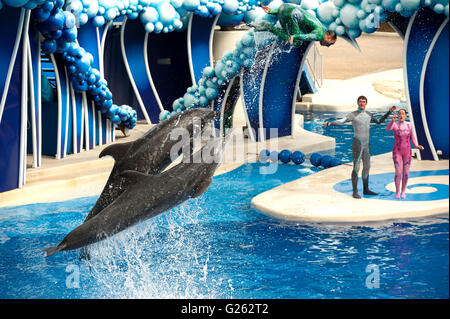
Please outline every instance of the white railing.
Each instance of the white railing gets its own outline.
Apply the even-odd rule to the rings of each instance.
[[[314,85],[320,88],[323,84],[323,70],[322,55],[319,51],[315,42],[313,44],[307,55],[306,59],[306,63],[314,82]]]

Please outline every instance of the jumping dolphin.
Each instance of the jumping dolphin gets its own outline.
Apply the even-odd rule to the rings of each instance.
[[[180,204],[190,198],[194,198],[204,193],[211,183],[213,175],[220,163],[223,147],[217,142],[223,142],[224,138],[217,138],[214,143],[208,143],[190,157],[188,161],[184,161],[158,175],[147,174],[128,170],[119,175],[129,182],[128,188],[112,203],[102,211],[73,230],[55,247],[50,247],[44,250],[49,257],[60,251],[77,249],[105,239],[140,222],[144,221]]]
[[[99,158],[110,154],[115,160],[115,164],[104,188],[96,203],[87,216],[85,220],[86,221],[93,217],[105,208],[121,195],[127,186],[126,182],[120,175],[123,171],[131,170],[143,173],[157,174],[163,171],[172,161],[170,155],[171,149],[176,143],[180,142],[181,138],[172,140],[170,134],[174,128],[184,128],[191,138],[193,135],[195,118],[199,118],[201,127],[198,129],[203,129],[205,124],[217,117],[218,113],[205,108],[193,108],[174,115],[152,128],[140,138],[131,142],[114,144],[107,147],[100,153]]]

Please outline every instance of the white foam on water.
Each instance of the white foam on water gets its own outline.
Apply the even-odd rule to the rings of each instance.
[[[200,207],[193,208],[185,203],[178,207],[118,234],[109,239],[91,246],[90,250],[91,260],[91,274],[97,282],[99,298],[232,298],[232,281],[217,274],[218,269],[210,266],[210,256],[211,246],[200,241],[199,238],[204,238],[204,230],[199,222],[199,215],[203,213]],[[214,278],[209,275],[215,271]]]

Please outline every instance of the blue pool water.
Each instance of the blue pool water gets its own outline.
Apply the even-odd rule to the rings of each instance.
[[[62,252],[46,259],[41,249],[56,244],[70,231],[81,223],[97,198],[89,197],[60,203],[38,204],[0,209],[0,298],[448,298],[449,228],[448,217],[439,217],[364,225],[336,225],[308,224],[283,221],[261,213],[250,207],[251,198],[274,187],[314,173],[320,170],[306,163],[302,165],[279,165],[276,174],[264,175],[259,173],[260,167],[268,164],[248,163],[228,173],[214,177],[212,185],[204,195],[186,202],[178,207],[123,232],[110,239],[91,246],[91,262],[79,260],[77,251]],[[323,123],[316,119],[317,127]]]

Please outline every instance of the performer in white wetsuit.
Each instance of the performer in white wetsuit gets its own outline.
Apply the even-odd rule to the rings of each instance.
[[[349,122],[353,124],[354,133],[352,146],[353,164],[353,169],[351,177],[354,198],[361,198],[357,191],[358,176],[361,160],[363,163],[362,177],[363,181],[363,195],[376,195],[378,194],[370,190],[368,185],[369,181],[370,159],[370,155],[371,151],[370,146],[370,123],[372,122],[378,124],[382,124],[397,107],[392,106],[387,113],[382,116],[379,120],[373,116],[373,114],[365,110],[367,103],[367,99],[364,95],[357,98],[358,109],[357,110],[348,114],[342,121],[327,122],[323,123],[325,127],[332,125],[343,125]]]

